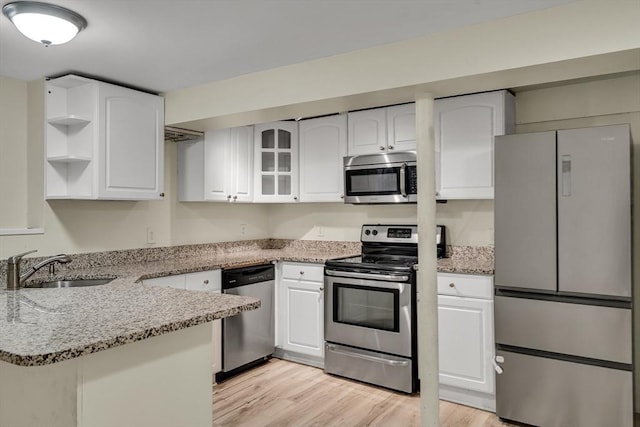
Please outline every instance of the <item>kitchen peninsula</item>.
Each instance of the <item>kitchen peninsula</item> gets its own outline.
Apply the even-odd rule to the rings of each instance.
[[[4,264],[0,269],[0,426],[79,426],[136,425],[172,426],[178,425],[211,426],[211,321],[260,307],[260,301],[254,298],[147,286],[138,282],[149,278],[267,262],[282,259],[323,262],[326,258],[351,254],[353,244],[340,245],[339,250],[325,248],[303,251],[299,249],[265,248],[263,242],[249,244],[235,243],[72,255],[73,262],[54,275],[36,275],[34,281],[82,278],[116,278],[110,283],[99,286],[63,289],[22,288],[16,291],[6,291]],[[26,259],[26,267],[39,259]]]

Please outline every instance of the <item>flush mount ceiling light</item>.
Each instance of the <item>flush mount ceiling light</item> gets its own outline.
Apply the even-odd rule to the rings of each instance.
[[[87,26],[87,21],[80,15],[70,10],[59,6],[46,3],[25,1],[17,1],[5,5],[2,9],[3,14],[10,19],[20,32],[27,37],[46,46],[62,44],[72,40],[76,34]]]

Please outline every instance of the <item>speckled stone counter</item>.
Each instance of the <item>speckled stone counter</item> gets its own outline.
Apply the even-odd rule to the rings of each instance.
[[[104,253],[71,255],[73,262],[59,269],[56,274],[38,273],[29,281],[84,278],[116,278],[111,283],[94,287],[59,289],[46,289],[24,288],[17,291],[6,291],[5,262],[0,269],[0,360],[18,365],[35,366],[55,363],[229,316],[259,307],[259,300],[252,298],[147,286],[139,282],[144,279],[169,275],[256,264],[280,260],[323,263],[326,259],[358,253],[360,249],[359,243],[342,242],[300,243],[270,239],[265,241],[238,242],[218,244],[106,252]],[[23,271],[44,258],[25,259]]]
[[[438,272],[485,275],[494,275],[494,248],[486,246],[479,247],[465,246],[449,246],[447,249],[448,258],[439,259],[437,266]]]
[[[328,259],[360,254],[360,242],[314,241],[265,239],[249,241],[103,252],[71,255],[73,262],[59,268],[55,275],[40,271],[29,282],[34,282],[57,279],[98,278],[115,278],[110,284],[92,287],[61,289],[45,289],[25,288],[18,291],[6,291],[5,262],[0,262],[0,360],[22,366],[36,366],[54,363],[204,323],[259,307],[259,300],[252,298],[148,286],[140,283],[144,279],[223,268],[230,268],[279,261],[323,263]],[[438,271],[472,274],[493,274],[493,247],[448,247],[449,258],[438,260]],[[44,257],[24,259],[23,272]]]

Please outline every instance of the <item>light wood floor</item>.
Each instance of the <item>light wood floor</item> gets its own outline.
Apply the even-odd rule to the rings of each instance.
[[[213,405],[214,427],[232,426],[237,427],[330,427],[357,427],[361,426],[398,427],[420,426],[419,397],[406,395],[325,374],[320,369],[272,358],[268,363],[214,386]],[[440,422],[443,427],[476,427],[511,426],[499,421],[495,414],[464,406],[440,401]]]

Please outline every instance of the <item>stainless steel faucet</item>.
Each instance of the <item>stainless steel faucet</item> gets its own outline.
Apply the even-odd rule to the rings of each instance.
[[[60,254],[44,260],[30,268],[27,272],[21,274],[20,269],[22,258],[26,255],[37,252],[37,250],[33,250],[24,253],[12,256],[7,259],[7,289],[12,290],[19,289],[25,281],[41,268],[48,265],[53,265],[53,263],[57,262],[65,264],[72,261],[68,255]]]

